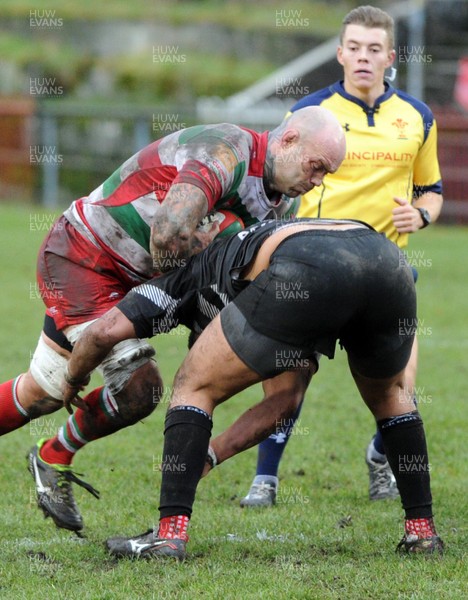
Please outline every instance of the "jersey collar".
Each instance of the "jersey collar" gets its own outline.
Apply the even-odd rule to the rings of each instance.
[[[244,127],[241,128],[251,134],[252,140],[252,146],[249,165],[248,174],[259,177],[263,177],[264,167],[267,149],[268,137],[269,132],[267,131],[260,133]]]
[[[344,85],[344,81],[342,80],[337,82],[331,86],[331,89],[346,99],[357,104],[366,112],[378,109],[378,108],[383,102],[387,100],[395,93],[395,89],[391,85],[384,81],[385,90],[383,94],[376,99],[374,107],[371,107],[366,103],[360,99],[346,92]]]
[[[264,168],[267,150],[269,131],[265,131],[261,133],[252,130],[245,127],[240,127],[252,135],[252,147],[248,172],[248,176],[255,177],[255,184],[257,191],[258,201],[266,207],[275,207],[282,201],[282,194],[277,193],[270,199],[267,195],[263,183]]]

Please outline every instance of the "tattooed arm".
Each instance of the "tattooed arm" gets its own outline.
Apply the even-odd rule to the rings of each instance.
[[[198,225],[208,212],[208,199],[200,188],[186,183],[180,183],[172,186],[156,213],[151,233],[150,248],[153,259],[154,268],[162,273],[182,266],[186,263],[186,259],[207,247],[220,230],[216,223],[209,232],[195,231]]]

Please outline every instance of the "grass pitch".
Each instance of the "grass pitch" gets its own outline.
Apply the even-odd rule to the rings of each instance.
[[[157,521],[163,422],[173,376],[185,353],[187,334],[179,329],[154,341],[166,386],[163,405],[146,421],[87,447],[77,455],[74,467],[102,492],[100,502],[78,487],[74,493],[87,525],[84,541],[44,520],[36,505],[32,480],[26,469],[25,453],[39,437],[52,436],[68,416],[64,410],[32,422],[1,440],[0,513],[3,527],[0,554],[0,598],[45,600],[214,599],[315,599],[319,600],[460,599],[468,597],[466,570],[466,395],[468,338],[466,229],[434,226],[413,237],[409,258],[418,269],[420,364],[417,393],[427,430],[436,521],[448,551],[442,559],[400,558],[393,551],[402,534],[403,513],[398,501],[370,503],[367,498],[367,471],[362,457],[373,428],[373,419],[356,392],[341,351],[334,361],[324,360],[310,388],[304,408],[281,467],[278,506],[266,511],[239,509],[239,500],[246,492],[254,473],[256,453],[253,449],[223,464],[199,485],[190,532],[189,557],[184,564],[113,560],[107,555],[102,542],[112,534],[138,534]],[[43,309],[35,283],[36,253],[54,217],[34,207],[0,207],[2,233],[0,237],[1,275],[0,381],[4,381],[26,369],[41,329]],[[258,385],[218,408],[215,414],[215,433],[224,429],[243,410],[261,398]]]

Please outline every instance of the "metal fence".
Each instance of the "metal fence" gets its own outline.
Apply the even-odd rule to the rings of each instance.
[[[69,204],[73,199],[94,189],[128,157],[152,141],[177,130],[199,123],[231,122],[260,130],[270,129],[280,122],[294,101],[284,93],[278,94],[278,86],[310,72],[331,60],[335,54],[338,38],[333,38],[314,48],[253,85],[225,100],[218,98],[202,98],[190,105],[137,107],[131,105],[91,106],[62,99],[44,100],[36,104],[30,100],[0,101],[0,119],[2,134],[0,138],[0,198],[33,197],[47,207],[60,207]],[[439,127],[439,155],[444,183],[445,208],[443,217],[452,221],[468,222],[468,118],[458,111],[448,115],[445,108],[436,114]],[[410,0],[396,3],[390,10],[397,23],[405,18],[413,40],[419,40],[424,28],[424,0]],[[413,68],[406,72],[406,89],[415,96],[423,98],[422,69]]]
[[[202,122],[232,122],[260,130],[268,129],[278,124],[289,109],[290,102],[274,100],[241,111],[236,108],[227,111],[225,102],[210,99],[200,102],[198,106],[139,108],[124,106],[89,108],[63,102],[48,102],[36,108],[31,102],[0,103],[0,117],[2,125],[2,134],[0,142],[0,197],[4,199],[33,198],[46,207],[53,208],[65,206],[77,197],[88,193],[96,187],[132,154],[152,141],[176,130]],[[468,115],[449,107],[436,110],[439,133],[439,156],[444,186],[445,205],[442,218],[451,222],[468,222]]]

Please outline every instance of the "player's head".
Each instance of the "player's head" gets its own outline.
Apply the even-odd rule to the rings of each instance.
[[[343,130],[336,118],[330,111],[324,108],[315,106],[309,106],[294,112],[274,130],[270,132],[267,159],[271,161],[271,166],[266,167],[270,172],[271,180],[267,182],[272,189],[292,197],[296,197],[306,193],[316,186],[320,185],[325,175],[336,171],[344,158],[346,146]]]
[[[385,69],[391,66],[395,57],[394,44],[394,22],[391,16],[381,9],[371,6],[359,6],[348,13],[343,20],[340,36],[340,44],[337,54],[337,59],[344,69],[346,91],[358,96],[360,92],[364,93],[374,89],[382,88]]]
[[[348,25],[357,25],[371,29],[381,29],[385,31],[387,35],[388,50],[392,50],[394,46],[394,20],[388,13],[374,6],[367,5],[365,6],[360,6],[352,10],[344,17],[340,34],[340,44],[343,45],[344,39]]]

